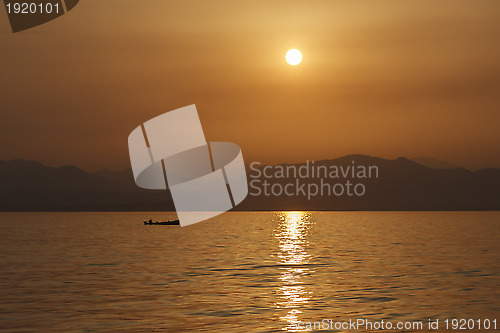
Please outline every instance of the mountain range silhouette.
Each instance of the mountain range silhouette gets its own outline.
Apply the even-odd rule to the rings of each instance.
[[[349,155],[337,159],[316,161],[315,165],[326,165],[347,166],[353,163],[360,165],[377,165],[380,177],[362,180],[366,188],[366,193],[362,196],[317,196],[309,199],[299,196],[248,196],[235,210],[429,210],[500,210],[500,169],[484,169],[476,171],[470,171],[460,167],[441,169],[431,168],[402,157],[392,160],[362,155]],[[88,173],[74,166],[49,167],[35,161],[15,160],[11,161],[0,161],[0,211],[175,211],[169,191],[156,191],[140,189],[136,186],[130,169],[115,171],[104,170],[94,173]],[[278,181],[283,184],[295,180],[283,178]]]

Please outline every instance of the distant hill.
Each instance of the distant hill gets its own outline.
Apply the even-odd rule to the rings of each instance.
[[[87,190],[104,191],[108,190],[113,191],[117,189],[115,184],[96,175],[90,174],[74,166],[65,166],[56,168],[44,166],[40,163],[35,161],[14,160],[12,161],[0,161],[0,190],[31,191],[29,190],[38,191],[42,190],[45,191],[55,190],[64,191],[83,191]]]
[[[331,195],[315,196],[309,200],[304,196],[249,196],[237,209],[248,210],[268,209],[299,210],[500,210],[500,169],[486,169],[473,172],[463,168],[443,169],[432,169],[405,158],[390,160],[361,155],[351,155],[335,159],[315,162],[315,165],[346,167],[353,164],[369,166],[374,165],[378,166],[379,178],[364,179],[354,179],[350,178],[335,180],[326,180],[331,183],[349,180],[353,183],[363,183],[367,192],[362,196],[338,196]],[[273,181],[282,185],[293,183],[294,179],[287,178]],[[320,179],[308,179],[307,182],[320,185]],[[252,171],[249,169],[249,179],[252,180]],[[261,184],[265,177],[260,177]],[[294,164],[298,167],[305,164]],[[261,166],[261,171],[266,166]]]
[[[95,174],[88,173],[74,166],[65,166],[56,168],[46,166],[36,161],[15,160],[11,161],[0,161],[0,210],[5,211],[85,211],[90,210],[97,211],[174,210],[169,191],[151,191],[143,190],[135,186],[130,170],[112,172],[108,171],[99,172]],[[131,180],[127,180],[125,176],[129,171]]]
[[[240,210],[500,210],[500,169],[486,169],[472,172],[463,168],[430,168],[405,158],[390,160],[362,155],[352,155],[330,160],[316,161],[313,165],[328,168],[344,168],[354,165],[377,166],[379,178],[363,179],[351,178],[352,174],[336,179],[323,179],[330,183],[350,181],[354,184],[362,183],[367,192],[363,196],[333,195],[313,196],[309,200],[301,194],[292,196],[254,196],[250,195],[235,209]],[[94,173],[88,173],[74,166],[53,168],[34,161],[16,160],[12,161],[0,161],[0,211],[166,211],[175,210],[169,191],[154,191],[141,189],[136,186],[130,169],[115,171],[104,170]],[[293,176],[276,179],[266,179],[270,182],[284,185],[297,181]],[[255,180],[264,181],[264,176],[254,178],[258,172],[248,167],[249,181]],[[311,177],[306,179],[299,179],[302,183],[320,185],[320,178]],[[282,164],[291,168],[298,168],[306,164]],[[260,165],[258,170],[269,170],[276,167]]]
[[[124,188],[131,190],[136,190],[137,188],[133,177],[133,173],[130,167],[125,169],[116,171],[108,170],[103,169],[93,174],[99,177],[118,185]]]

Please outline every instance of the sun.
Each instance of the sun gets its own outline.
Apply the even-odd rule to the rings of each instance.
[[[295,66],[302,62],[302,55],[300,51],[296,49],[292,49],[288,51],[286,55],[286,61],[291,65]]]

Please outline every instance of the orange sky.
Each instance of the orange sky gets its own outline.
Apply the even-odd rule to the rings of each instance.
[[[0,79],[0,159],[24,158],[38,160],[49,165],[73,164],[91,170],[104,168],[117,169],[129,166],[127,138],[131,130],[152,117],[181,106],[196,104],[208,141],[232,141],[241,146],[246,163],[257,160],[266,163],[295,162],[339,157],[346,154],[359,153],[388,158],[430,156],[470,168],[500,167],[500,2],[496,1],[233,1],[177,1],[85,0],[63,17],[28,31],[12,34],[4,10],[0,14],[0,60],[2,64]],[[284,56],[290,47],[302,50],[303,63],[293,68],[285,63]]]

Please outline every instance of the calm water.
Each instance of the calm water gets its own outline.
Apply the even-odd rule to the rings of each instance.
[[[294,330],[290,323],[297,321],[345,320],[361,318],[373,320],[406,321],[454,318],[487,318],[500,320],[500,212],[266,212],[262,213],[226,213],[210,221],[183,228],[175,226],[143,226],[141,221],[150,217],[162,219],[174,216],[162,213],[0,213],[0,332],[189,332],[193,331],[222,332],[280,332]]]

